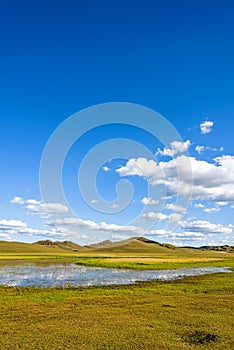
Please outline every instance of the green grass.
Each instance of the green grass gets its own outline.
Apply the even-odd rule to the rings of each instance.
[[[80,265],[83,265],[89,267],[121,268],[124,269],[162,269],[174,269],[186,267],[206,267],[210,266],[217,267],[226,267],[224,266],[234,267],[234,256],[232,255],[224,258],[204,256],[200,257],[195,256],[173,257],[163,257],[165,256],[157,257],[120,257],[116,256],[112,257],[79,257],[75,262]]]
[[[85,266],[93,266],[132,269],[168,269],[186,267],[217,266],[215,267],[228,266],[234,267],[234,254],[211,251],[203,251],[195,249],[181,248],[170,249],[156,244],[150,244],[138,239],[130,240],[124,246],[117,242],[113,244],[110,248],[94,249],[85,248],[81,247],[79,252],[70,250],[62,249],[57,246],[45,246],[37,244],[31,244],[15,242],[0,242],[0,264],[4,264],[11,261],[32,261],[40,263],[42,261],[46,262],[50,260],[54,262],[61,262],[72,261]]]
[[[171,282],[143,283],[137,285],[62,289],[56,288],[41,289],[33,288],[18,288],[0,287],[0,350],[32,349],[57,350],[61,349],[72,350],[78,349],[109,350],[140,350],[155,349],[159,350],[200,349],[229,350],[233,349],[233,304],[234,273],[221,274],[197,276]]]

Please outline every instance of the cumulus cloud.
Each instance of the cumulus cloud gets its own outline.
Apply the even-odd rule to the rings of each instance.
[[[209,221],[202,220],[198,220],[196,221],[189,221],[191,222],[184,221],[180,223],[181,228],[186,232],[201,233],[208,235],[206,234],[228,234],[232,233],[233,224],[232,226],[231,224],[224,226],[226,225],[210,223]]]
[[[181,232],[174,232],[163,229],[150,230],[147,234],[147,236],[154,236],[156,240],[157,238],[161,241],[165,242],[166,241],[176,245],[181,246],[187,243],[188,244],[193,243],[191,242],[197,243],[201,242],[208,238],[210,239],[214,236],[226,234],[230,235],[232,232],[233,225],[229,225],[213,224],[208,221],[197,220],[199,221],[185,221],[179,222],[182,230]]]
[[[55,226],[60,232],[67,233],[76,233],[80,230],[89,231],[95,232],[93,231],[98,231],[102,233],[117,234],[135,235],[144,234],[144,230],[139,227],[129,225],[125,225],[109,224],[105,222],[100,222],[98,223],[94,221],[90,220],[86,220],[79,218],[65,218],[61,219],[56,219],[51,221],[46,224],[50,226]]]
[[[110,171],[111,169],[107,166],[103,166],[103,168],[102,169],[106,172]]]
[[[97,200],[93,199],[89,202],[93,204],[100,202]]]
[[[205,149],[205,146],[203,146],[197,145],[195,149],[199,154],[203,153]]]
[[[28,227],[26,223],[20,220],[7,220],[3,219],[1,220],[0,221],[0,231],[1,237],[5,237],[4,236],[8,239],[12,239],[15,235],[40,236],[55,237],[57,236],[57,232],[53,230],[44,230],[34,229],[30,227]]]
[[[219,201],[214,203],[217,205],[220,206],[225,206],[229,203],[226,201]]]
[[[28,208],[29,213],[33,214],[37,214],[54,213],[65,213],[69,211],[69,208],[65,205],[61,203],[44,203],[44,202],[33,199],[29,199],[25,200],[23,198],[15,196],[10,202],[14,204],[26,205],[25,206],[27,210]]]
[[[34,204],[32,205],[40,204],[41,202],[37,200],[33,199],[29,199],[25,200],[21,197],[15,196],[10,202],[10,203],[15,204]]]
[[[194,206],[196,208],[205,208],[205,206],[201,203],[195,203]]]
[[[37,205],[41,203],[40,201],[33,199],[29,199],[25,201],[26,204],[33,205]]]
[[[116,203],[114,203],[109,207],[113,209],[118,209],[119,207],[120,206]]]
[[[147,205],[153,205],[158,203],[160,201],[156,200],[155,200],[149,197],[144,197],[141,201],[142,204]]]
[[[10,238],[12,237],[8,234],[4,233],[0,233],[0,240],[4,240],[4,241],[12,239]]]
[[[206,134],[211,132],[212,130],[212,128],[214,124],[214,122],[212,121],[207,120],[200,124],[200,128],[201,134]]]
[[[126,240],[131,238],[134,236],[125,235],[121,235],[115,234],[110,237],[114,240],[120,241],[121,240]]]
[[[205,151],[221,152],[225,151],[224,150],[224,148],[223,147],[217,148],[207,146],[203,146],[197,145],[195,149],[197,152],[197,153],[201,154]]]
[[[116,172],[121,176],[127,176],[132,175],[132,176],[136,175],[142,177],[147,177],[150,179],[154,179],[156,178],[161,179],[163,176],[162,170],[155,161],[151,159],[149,160],[145,158],[141,157],[139,158],[132,158],[128,160],[125,166],[121,166],[120,168],[116,169]]]
[[[220,208],[214,207],[210,208],[207,208],[203,209],[204,212],[209,213],[214,213],[220,211]]]
[[[183,216],[182,214],[176,213],[175,213],[168,215],[165,214],[160,212],[150,212],[143,214],[142,217],[151,221],[174,221],[176,222],[181,220]]]
[[[156,154],[164,156],[168,156],[173,157],[176,155],[181,154],[187,151],[191,144],[190,140],[188,140],[184,142],[178,141],[174,141],[170,143],[170,148],[166,148],[166,147],[162,150],[158,148]]]
[[[63,213],[68,212],[69,208],[65,205],[60,203],[40,203],[36,204],[30,204],[25,207],[32,213],[40,213],[38,214],[45,213]]]
[[[150,212],[143,214],[143,218],[154,221],[164,221],[169,220],[169,216],[160,212]]]
[[[163,236],[163,238],[167,238],[170,237],[170,236],[172,232],[170,232],[164,229],[155,229],[153,230],[149,230],[151,231],[147,232],[147,236]]]
[[[187,212],[186,208],[182,207],[182,206],[170,203],[168,203],[165,205],[165,209],[170,210],[172,210],[176,212],[186,213]]]
[[[234,156],[226,155],[214,158],[212,163],[202,160],[198,160],[194,157],[190,157],[183,155],[178,156],[178,157],[167,162],[160,162],[158,163],[151,159],[149,160],[145,158],[130,158],[125,165],[116,170],[120,176],[131,176],[135,175],[146,178],[153,185],[157,185],[164,184],[168,189],[168,195],[171,196],[180,194],[190,199],[192,185],[193,189],[192,199],[199,200],[228,201],[234,201],[234,179],[233,175],[234,171]]]
[[[9,220],[4,219],[0,220],[0,230],[4,230],[19,229],[26,228],[26,223],[25,223],[20,220]]]
[[[25,202],[23,199],[23,198],[16,196],[10,201],[10,203],[17,204],[24,204]]]
[[[169,242],[178,246],[182,246],[187,242],[198,242],[203,240],[206,236],[205,234],[196,232],[174,232],[168,231],[164,229],[158,229],[154,230],[150,230],[147,234],[147,236],[154,236],[154,239],[157,239],[164,242]]]

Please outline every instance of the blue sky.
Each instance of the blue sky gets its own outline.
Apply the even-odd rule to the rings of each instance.
[[[143,234],[160,242],[169,242],[178,245],[233,244],[234,182],[233,120],[234,108],[233,90],[234,72],[234,27],[233,16],[234,6],[232,1],[168,1],[120,1],[88,1],[46,2],[12,1],[0,5],[1,64],[0,69],[1,116],[0,161],[0,239],[32,242],[42,238],[59,239],[71,239],[83,244],[109,238],[115,240]],[[165,145],[146,131],[132,126],[114,124],[101,126],[87,132],[70,147],[61,170],[66,203],[40,197],[39,173],[42,154],[49,137],[69,116],[93,105],[111,102],[124,102],[145,106],[159,113],[175,127],[180,137]],[[83,201],[80,191],[78,177],[79,168],[86,155],[98,145],[104,145],[100,155],[109,156],[97,171],[96,184],[100,196],[109,203],[109,211],[101,212],[91,208],[101,202],[100,198],[89,198],[89,205]],[[133,193],[128,205],[120,211],[120,203],[116,203],[116,185],[120,180],[131,181]],[[138,155],[137,146],[133,146],[132,156],[122,158],[127,147],[121,141],[119,146],[103,143],[114,139],[133,140],[147,148],[151,154]],[[90,180],[88,171],[84,176],[81,190],[88,195]],[[189,195],[190,182],[187,161],[191,167],[193,175],[193,196]],[[131,187],[124,187],[122,192],[126,201]],[[179,184],[181,186],[180,197],[181,205],[177,204]],[[180,184],[178,178],[178,170],[181,175]],[[142,167],[146,176],[142,176]],[[109,155],[113,152],[114,159]]]

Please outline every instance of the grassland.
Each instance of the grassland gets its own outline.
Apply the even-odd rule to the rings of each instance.
[[[47,246],[36,244],[30,244],[14,242],[0,242],[0,264],[12,261],[24,261],[45,262],[49,261],[58,262],[68,262],[72,261],[85,266],[94,266],[114,268],[154,269],[166,269],[186,267],[191,267],[214,266],[218,267],[227,266],[234,267],[234,254],[214,251],[185,248],[178,248],[172,249],[155,244],[150,244],[137,239],[128,240],[123,244],[116,243],[104,248],[97,247],[93,248],[82,247],[71,242],[64,247],[62,244]]]
[[[224,273],[191,277],[171,282],[149,282],[134,285],[80,288],[20,288],[0,287],[0,350],[36,349],[51,350],[144,350],[152,349],[161,350],[198,349],[233,350],[234,318],[234,273]],[[125,245],[113,245],[107,248],[94,247],[90,248],[77,247],[70,249],[59,246],[45,246],[16,243],[0,242],[0,264],[18,264],[25,261],[33,261],[39,264],[51,262],[75,262],[88,266],[96,266],[151,269],[177,268],[187,266],[234,266],[234,254],[183,248],[172,249],[136,240],[132,240]]]
[[[202,349],[229,350],[233,349],[233,301],[234,273],[230,273],[198,276],[172,282],[143,283],[137,285],[62,289],[52,288],[45,289],[25,288],[0,288],[0,350],[32,349],[55,350],[61,349],[72,350],[78,349],[111,350],[158,349],[156,350]]]

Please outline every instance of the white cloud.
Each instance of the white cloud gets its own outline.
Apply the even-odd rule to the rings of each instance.
[[[156,230],[152,230],[147,233],[147,236],[155,236],[155,238],[157,238],[161,241],[165,242],[169,242],[172,244],[180,245],[182,246],[185,242],[202,241],[206,236],[206,235],[202,233],[192,232],[182,232],[182,233],[167,231],[164,229],[158,229]]]
[[[159,213],[155,212],[149,212],[144,214],[143,213],[143,218],[154,221],[165,221],[169,219],[169,216],[165,214],[158,212]]]
[[[197,145],[195,149],[200,155],[202,152],[204,152],[205,148],[205,146],[201,146]]]
[[[24,200],[23,198],[15,196],[10,202],[14,204],[27,205],[25,206],[28,211],[30,211],[27,213],[34,214],[42,214],[43,216],[47,213],[64,213],[69,211],[69,208],[65,205],[61,203],[45,203],[34,199],[30,199]]]
[[[153,205],[158,203],[160,201],[156,200],[155,200],[149,197],[144,197],[141,201],[142,204],[147,205]]]
[[[158,148],[156,154],[162,155],[163,156],[167,156],[174,157],[175,155],[185,153],[183,152],[187,151],[191,144],[190,140],[188,140],[184,142],[178,141],[174,141],[170,143],[170,148],[166,148],[166,147],[162,150]]]
[[[195,149],[195,150],[200,154],[207,150],[208,151],[219,152],[223,152],[224,150],[224,148],[223,147],[217,148],[215,148],[207,146],[203,146],[197,145]]]
[[[204,212],[209,213],[214,213],[220,211],[220,208],[214,207],[210,208],[207,208],[203,209]]]
[[[121,240],[126,240],[133,237],[134,236],[125,235],[121,235],[115,234],[110,237],[114,240],[120,241]]]
[[[12,238],[16,235],[39,236],[56,237],[58,235],[56,231],[52,230],[43,230],[35,229],[28,227],[26,223],[20,220],[7,220],[4,219],[0,220],[0,233],[3,238],[4,236],[8,239],[14,239]]]
[[[181,225],[182,232],[174,232],[163,229],[150,230],[145,236],[154,236],[162,242],[169,242],[178,246],[182,246],[185,244],[190,244],[193,242],[197,243],[202,244],[201,242],[208,238],[210,238],[214,236],[226,234],[230,235],[232,232],[233,225],[229,225],[213,224],[207,221],[197,220],[199,221],[184,221],[180,222],[180,227]]]
[[[194,206],[196,208],[205,208],[205,206],[201,203],[195,203]]]
[[[169,221],[173,221],[177,222],[181,220],[183,218],[184,214],[176,213],[172,213],[174,214],[170,214],[169,217]]]
[[[26,205],[26,207],[30,212],[35,213],[46,213],[44,212],[57,213],[68,212],[69,208],[65,205],[61,203],[47,203],[33,199],[29,199],[25,200],[23,198],[15,196],[10,202],[14,204],[17,204]]]
[[[182,206],[170,203],[168,203],[165,205],[165,209],[170,210],[172,210],[176,212],[186,213],[187,212],[186,208],[182,207]]]
[[[110,171],[111,169],[109,167],[105,166],[104,165],[102,169],[106,172]]]
[[[155,230],[150,230],[149,233],[148,231],[146,235],[149,236],[164,236],[164,238],[169,237],[169,235],[172,233],[164,229],[157,229]]]
[[[94,199],[90,201],[90,203],[94,204],[99,202],[100,201]]]
[[[229,203],[226,201],[218,201],[220,202],[215,202],[216,205],[221,206],[225,206]]]
[[[41,202],[37,200],[33,199],[29,199],[25,200],[21,197],[15,196],[10,202],[10,203],[15,204],[22,204],[20,205],[27,204],[34,204],[32,205],[40,204]]]
[[[214,207],[210,207],[212,208],[206,207],[201,203],[197,203],[193,206],[196,208],[201,208],[204,212],[209,213],[213,213],[217,212],[221,210],[220,206],[225,205],[227,204],[222,204],[225,202],[216,202],[214,203],[218,206]],[[220,205],[219,207],[217,203],[220,203]],[[227,203],[226,201],[225,203]]]
[[[190,244],[193,242],[201,243],[204,239],[210,238],[216,235],[231,234],[232,232],[233,225],[229,225],[225,226],[220,224],[213,224],[207,221],[198,221],[194,221],[190,222],[184,221],[180,223],[183,232],[171,232],[164,229],[150,230],[145,236],[153,236],[157,237],[161,241],[165,241],[169,242],[178,246],[182,246],[185,244]]]
[[[9,220],[3,219],[1,220],[0,221],[0,230],[4,230],[19,229],[25,228],[27,226],[26,223],[25,223],[20,220]]]
[[[4,240],[4,241],[12,239],[10,238],[12,237],[8,234],[4,233],[0,233],[0,240]]]
[[[79,218],[65,218],[61,219],[56,219],[46,224],[50,226],[55,226],[60,232],[73,234],[77,234],[78,230],[97,231],[111,234],[111,233],[115,234],[120,234],[122,233],[128,235],[128,234],[132,235],[133,234],[135,235],[144,234],[144,230],[139,227],[127,225],[125,226],[113,224],[109,224],[105,222],[100,222],[98,223],[94,221],[90,220],[86,220]]]
[[[113,203],[110,207],[113,209],[118,209],[119,207],[120,206],[116,203]]]
[[[206,134],[211,132],[212,130],[213,124],[214,126],[214,122],[212,121],[207,120],[200,124],[200,129],[202,134]]]
[[[162,175],[162,170],[153,159],[149,160],[145,158],[132,158],[127,161],[126,166],[122,166],[115,171],[121,176],[127,176],[131,175],[133,176],[135,175],[143,177],[148,177],[149,179],[158,177],[157,178],[161,179],[163,174]]]
[[[174,213],[169,215],[163,214],[165,213],[155,212],[149,212],[142,215],[143,218],[152,221],[180,221],[182,219],[183,215],[178,213]]]
[[[33,199],[29,199],[24,202],[27,204],[32,205],[36,205],[42,203],[40,201]]]
[[[208,221],[200,220],[196,220],[198,221],[194,221],[188,222],[184,221],[180,223],[181,228],[186,232],[200,233],[207,234],[228,234],[232,233],[232,231],[233,225],[227,225],[225,226],[221,224],[217,224],[211,223]]]
[[[63,213],[68,212],[69,208],[65,205],[60,203],[41,203],[37,204],[30,204],[25,207],[32,213],[37,213],[41,214],[46,213]]]
[[[214,158],[212,163],[183,155],[182,155],[167,162],[162,162],[156,163],[153,159],[149,160],[145,158],[133,158],[128,160],[126,165],[116,170],[120,176],[136,175],[142,177],[146,177],[152,185],[157,185],[164,184],[168,189],[168,195],[178,195],[178,192],[185,197],[190,198],[191,188],[193,185],[193,190],[192,199],[199,200],[211,200],[220,202],[225,201],[234,201],[234,156],[226,155]]]
[[[23,198],[16,196],[11,200],[10,199],[10,203],[17,204],[24,204],[25,202],[23,199]]]

